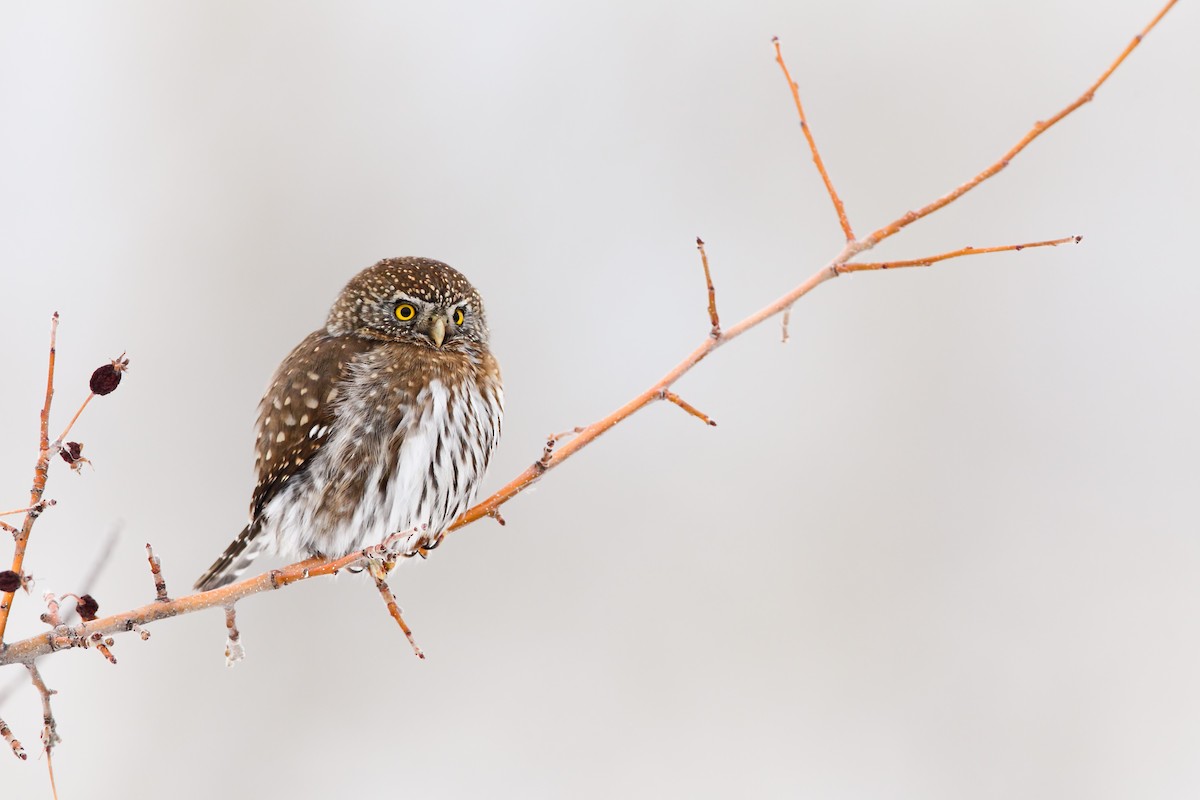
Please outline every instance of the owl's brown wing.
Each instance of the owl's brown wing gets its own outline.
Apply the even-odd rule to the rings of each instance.
[[[350,361],[374,344],[360,337],[332,336],[322,329],[310,335],[295,348],[281,364],[260,404],[256,448],[256,481],[250,507],[250,522],[194,585],[199,590],[213,589],[234,581],[263,550],[267,544],[259,539],[262,511],[288,482],[301,476],[315,454],[327,440],[334,421],[338,388]]]
[[[255,468],[257,477],[250,508],[252,525],[257,521],[267,504],[292,480],[296,479],[307,467],[310,460],[326,442],[333,424],[339,385],[344,378],[350,361],[376,344],[361,337],[333,336],[322,330],[311,334],[295,348],[282,363],[260,405],[257,431]]]

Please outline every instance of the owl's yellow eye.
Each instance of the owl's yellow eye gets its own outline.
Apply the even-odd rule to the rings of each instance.
[[[458,326],[462,326],[465,320],[465,316],[464,311],[460,308],[455,311],[453,317],[455,325]]]
[[[398,320],[407,322],[411,320],[415,317],[416,311],[415,307],[409,303],[399,303],[395,310],[395,315]]]

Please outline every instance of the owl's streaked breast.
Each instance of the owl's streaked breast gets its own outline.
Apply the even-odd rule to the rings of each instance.
[[[416,368],[395,345],[386,345],[356,358],[339,387],[330,434],[305,471],[264,506],[262,532],[277,551],[287,555],[317,553],[336,557],[375,543],[392,533],[418,527],[408,542],[407,552],[431,543],[471,504],[500,433],[504,398],[494,364],[473,364],[465,357],[453,354],[435,367]]]

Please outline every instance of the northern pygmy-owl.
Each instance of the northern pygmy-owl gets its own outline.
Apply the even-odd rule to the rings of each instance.
[[[251,501],[249,524],[194,585],[203,591],[231,583],[266,548],[288,557],[341,556],[380,542],[392,533],[415,529],[401,549],[407,554],[436,545],[444,531],[472,502],[501,431],[503,396],[499,367],[488,347],[488,330],[480,295],[462,274],[444,263],[422,257],[388,258],[360,272],[347,284],[332,307],[324,327],[310,334],[281,363],[260,405],[256,449],[257,480]]]

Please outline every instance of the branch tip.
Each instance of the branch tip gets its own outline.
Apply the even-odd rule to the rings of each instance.
[[[696,241],[698,250],[701,256],[707,291],[708,301],[708,312],[711,324],[710,337],[717,340],[721,337],[721,332],[715,297],[715,290],[711,275],[709,263],[705,248],[705,244],[701,238],[697,236]]]

